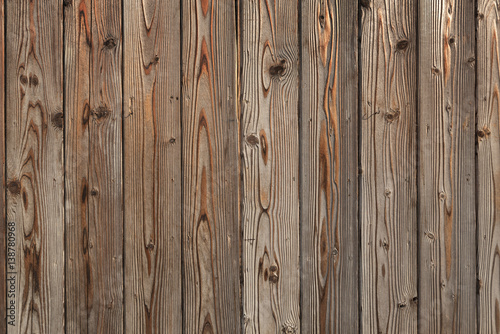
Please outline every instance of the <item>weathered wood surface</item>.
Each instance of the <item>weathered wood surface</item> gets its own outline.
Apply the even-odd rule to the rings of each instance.
[[[183,328],[186,333],[238,333],[240,329],[240,309],[241,305],[239,267],[240,238],[239,215],[239,128],[237,84],[236,78],[237,60],[236,10],[234,1],[182,0],[182,7],[182,76],[183,182],[183,231],[182,235],[183,261],[183,295],[184,313]]]
[[[302,333],[359,333],[359,279],[358,268],[359,264],[358,185],[358,38],[358,3],[354,1],[330,1],[308,0],[301,3],[302,78],[301,141],[301,218],[302,232],[300,238],[301,243],[302,315]]]
[[[419,214],[420,265],[419,270],[420,289],[419,304],[419,331],[423,333],[473,333],[477,332],[476,301],[476,233],[475,192],[475,10],[474,1],[460,0],[448,1],[435,0],[419,2],[419,151],[419,189],[420,193]]]
[[[477,146],[477,206],[478,278],[479,299],[478,304],[478,333],[500,333],[500,273],[499,269],[500,261],[500,231],[499,227],[500,219],[500,95],[499,29],[497,1],[481,0],[477,2],[477,41],[477,90],[476,94],[477,102],[477,122],[476,126]]]
[[[417,48],[415,6],[415,1],[388,1],[376,0],[362,3],[361,32],[361,76],[360,80],[361,98],[360,132],[361,148],[360,207],[361,229],[361,261],[362,279],[361,283],[362,333],[417,333],[417,241],[416,126],[416,52]]]
[[[297,22],[298,18],[298,3],[294,1],[259,1],[243,1],[241,9],[241,47],[242,141],[243,215],[243,248],[242,252],[243,280],[243,333],[292,333],[300,331],[299,205],[299,180],[298,105],[299,84],[298,61],[299,51]]]
[[[6,321],[7,313],[7,288],[6,273],[7,265],[6,261],[7,257],[8,235],[7,231],[6,216],[5,185],[6,185],[5,178],[5,89],[0,89],[0,174],[0,334],[5,334],[7,327]],[[4,1],[0,0],[0,80],[1,84],[0,87],[5,87],[5,52],[4,25],[5,21],[4,12]]]
[[[127,333],[182,333],[181,238],[182,184],[180,102],[181,85],[180,80],[181,51],[180,26],[180,2],[166,6],[160,0],[125,0],[124,21],[131,23],[124,26],[125,43],[124,49],[124,150],[125,232],[125,303],[128,316],[125,320],[125,328]]]
[[[16,236],[15,265],[9,268],[9,277],[15,276],[15,295],[8,299],[15,302],[15,320],[13,325],[8,325],[8,333],[62,333],[64,329],[64,177],[63,150],[63,10],[62,1],[33,1],[8,1],[5,8],[6,26],[6,125],[7,195],[7,221],[14,223]]]

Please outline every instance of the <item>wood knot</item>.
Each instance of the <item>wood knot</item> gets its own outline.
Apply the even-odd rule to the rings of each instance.
[[[111,38],[106,39],[103,44],[105,48],[110,49],[114,48],[116,45],[116,41],[113,37],[109,37]]]
[[[98,195],[99,192],[98,191],[96,188],[93,188],[90,193],[92,197],[93,195],[94,197]]]
[[[483,138],[485,135],[484,131],[483,130],[479,130],[477,131],[477,135],[479,138]]]
[[[338,249],[334,247],[332,251],[332,255],[335,256],[337,256],[339,252],[338,253]]]
[[[52,124],[57,128],[62,129],[63,127],[64,122],[63,113],[61,112],[57,112],[53,114],[51,118]]]
[[[269,269],[270,273],[269,277],[269,281],[273,283],[277,283],[279,278],[278,271],[278,267],[275,265],[271,265]]]
[[[445,192],[441,191],[439,194],[439,199],[441,200],[445,200],[447,197]]]
[[[418,304],[418,297],[416,296],[411,299],[412,303],[417,304]]]
[[[63,6],[66,7],[68,7],[72,5],[72,0],[64,0],[63,2]]]
[[[275,76],[281,76],[284,74],[285,70],[285,65],[286,61],[284,60],[283,60],[278,64],[276,64],[270,67],[269,70],[270,75]]]
[[[169,140],[170,144],[174,144],[176,141],[177,140],[173,137]]]
[[[399,110],[392,110],[392,109],[388,112],[386,112],[385,117],[386,121],[389,123],[391,123],[399,118],[400,112]]]
[[[147,244],[146,248],[151,251],[154,249],[154,245],[152,241],[151,241]]]
[[[400,302],[399,304],[398,302],[398,308],[401,309],[406,307],[408,305],[404,302]]]
[[[387,252],[389,249],[389,242],[388,244],[387,240],[383,239],[385,240],[381,240],[381,247],[385,249]]]
[[[21,84],[26,85],[28,83],[28,79],[26,75],[22,74],[20,77],[20,80]]]
[[[21,188],[21,184],[19,180],[13,180],[9,182],[8,181],[7,187],[10,193],[14,195],[16,195],[20,194]]]
[[[370,0],[360,0],[360,3],[362,7],[366,8],[370,8]]]
[[[37,85],[38,87],[39,82],[38,77],[36,75],[32,75],[31,77],[30,75],[30,86],[32,85],[36,87]]]
[[[484,14],[479,12],[478,11],[477,16],[478,20],[483,20],[484,18]]]
[[[159,60],[159,56],[157,55],[156,54],[153,60],[153,64],[156,64],[154,65],[158,64]]]
[[[93,118],[100,119],[107,117],[111,111],[108,107],[104,106],[100,106],[96,108],[92,111]]]
[[[409,45],[409,41],[407,40],[402,40],[398,41],[398,42],[396,46],[397,50],[403,51],[403,50],[407,49]]]
[[[282,329],[282,333],[287,334],[295,334],[296,332],[296,328],[290,325],[283,325]]]
[[[475,66],[475,57],[471,57],[469,58],[468,58],[467,62],[471,68],[474,68]]]
[[[424,235],[432,241],[436,238],[435,237],[433,233],[431,232],[425,232]]]
[[[450,37],[448,41],[449,45],[451,45],[455,43],[455,38],[454,37]]]
[[[247,136],[246,140],[250,145],[255,146],[259,144],[259,140],[257,136],[253,134],[252,134],[248,136]]]
[[[436,67],[432,67],[431,72],[431,73],[435,75],[439,75],[440,74],[440,70],[437,68]]]

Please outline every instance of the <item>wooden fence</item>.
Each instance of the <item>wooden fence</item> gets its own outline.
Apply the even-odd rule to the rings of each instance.
[[[0,111],[1,211],[0,278],[0,333],[431,333],[499,333],[500,325],[500,2],[489,0],[0,0]]]

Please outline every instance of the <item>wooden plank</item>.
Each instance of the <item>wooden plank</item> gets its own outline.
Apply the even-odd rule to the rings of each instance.
[[[125,320],[126,333],[182,333],[181,234],[182,196],[181,160],[180,79],[180,2],[170,3],[167,7],[161,0],[126,0],[124,4],[124,37],[124,74],[125,78],[124,95],[125,106],[124,113],[125,236],[125,307],[129,315]]]
[[[7,218],[15,226],[15,263],[9,268],[9,285],[14,282],[14,291],[7,301],[15,308],[15,318],[8,328],[8,333],[64,333],[64,172],[63,149],[63,84],[62,80],[63,60],[63,41],[62,37],[63,11],[62,1],[33,1],[10,1],[6,3],[6,100]]]
[[[91,268],[92,289],[87,296],[92,298],[89,303],[92,309],[88,318],[88,333],[122,333],[124,320],[123,297],[123,209],[122,144],[122,8],[122,0],[93,0],[91,27],[92,41],[90,79],[89,160],[89,239],[88,243]]]
[[[362,333],[417,333],[417,244],[416,119],[416,90],[417,86],[416,61],[416,4],[413,0],[397,1],[374,0],[361,2],[362,13],[361,24],[361,147],[360,210],[361,214],[362,302]]]
[[[0,334],[5,334],[7,329],[7,281],[3,278],[6,278],[7,261],[8,229],[6,222],[5,179],[5,94],[5,60],[4,9],[4,1],[0,0],[0,80],[2,89],[0,89],[0,174],[0,184],[1,188],[0,193],[0,219],[2,223],[0,225],[0,277],[2,278],[0,281]]]
[[[68,333],[89,333],[89,319],[95,311],[93,307],[93,269],[96,259],[90,257],[89,248],[90,229],[89,224],[89,165],[90,76],[90,68],[92,51],[91,22],[91,0],[79,0],[65,6],[64,24],[65,78],[65,191],[66,203],[65,207],[66,237],[65,258],[66,262],[66,329]]]
[[[297,1],[259,1],[242,1],[241,16],[241,58],[242,130],[243,210],[243,332],[248,333],[292,333],[300,331],[299,307],[300,299],[299,224],[299,175],[298,106],[299,82],[298,5]]]
[[[420,287],[419,330],[423,333],[473,333],[477,332],[476,311],[476,226],[475,201],[475,80],[475,6],[473,1],[459,0],[444,1],[435,0],[419,2],[419,107],[420,169],[419,174],[420,210]]]
[[[240,236],[239,219],[239,132],[236,73],[237,69],[237,50],[235,12],[235,1],[182,0],[182,25],[183,45],[182,49],[183,97],[182,117],[183,137],[183,252],[184,256],[183,275],[184,329],[186,333],[239,333],[241,328],[240,319],[241,306],[239,271]]]
[[[301,218],[302,302],[302,333],[359,333],[359,292],[358,253],[359,246],[358,203],[358,38],[358,3],[353,1],[332,1],[309,0],[302,2],[302,64],[301,157],[302,161],[301,178]]]
[[[500,333],[500,259],[499,255],[500,243],[500,231],[497,227],[500,222],[500,120],[500,82],[499,45],[498,34],[500,26],[497,19],[498,15],[497,2],[489,0],[479,0],[477,4],[477,50],[477,122],[476,126],[477,140],[477,195],[478,276],[479,300],[478,327],[478,333]]]

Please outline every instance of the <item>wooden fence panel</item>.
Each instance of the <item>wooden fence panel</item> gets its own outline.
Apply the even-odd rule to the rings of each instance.
[[[420,168],[419,173],[420,209],[420,293],[419,330],[423,333],[476,333],[476,233],[475,196],[475,15],[474,2],[463,0],[448,1],[434,0],[419,2],[419,126]]]
[[[498,34],[499,27],[497,2],[486,0],[479,0],[477,4],[477,95],[477,122],[476,126],[477,142],[477,212],[478,272],[479,306],[478,321],[478,333],[500,333],[500,273],[499,269],[500,229],[497,228],[500,221],[500,96],[499,88],[500,84],[500,72]]]
[[[182,333],[181,236],[182,195],[181,160],[180,83],[181,73],[180,2],[166,6],[160,0],[125,0],[124,21],[131,23],[124,26],[125,45],[124,56],[124,148],[125,234],[125,308],[129,316],[125,318],[126,333]]]
[[[361,36],[361,117],[360,139],[361,143],[361,190],[360,209],[362,232],[361,257],[362,269],[362,332],[367,333],[417,333],[417,233],[416,134],[416,29],[415,2],[411,0],[399,1],[362,1]]]
[[[245,333],[291,333],[300,331],[300,320],[299,203],[299,145],[298,138],[299,50],[297,22],[298,18],[298,3],[294,1],[259,1],[242,1],[241,18],[241,63],[242,121],[243,227],[243,327]]]
[[[301,13],[302,70],[301,151],[301,241],[302,317],[302,333],[359,333],[359,277],[358,270],[359,264],[358,181],[358,3],[354,1],[329,1],[310,0],[302,2]]]
[[[239,271],[240,246],[239,209],[239,136],[237,83],[236,79],[237,61],[236,9],[234,1],[182,0],[182,31],[183,105],[182,109],[183,147],[183,256],[184,260],[183,271],[184,329],[186,333],[239,333],[241,328],[240,315],[241,306]]]
[[[7,281],[2,278],[6,278],[7,262],[7,255],[8,239],[6,215],[5,186],[6,185],[5,178],[5,125],[5,41],[4,26],[5,22],[4,11],[4,1],[0,0],[0,80],[1,84],[0,87],[4,87],[4,89],[0,89],[0,176],[0,334],[5,334],[7,330]]]
[[[6,105],[7,210],[8,226],[15,228],[15,262],[8,269],[9,286],[14,281],[15,289],[8,299],[9,306],[15,309],[15,318],[8,326],[8,333],[62,333],[64,329],[64,201],[63,121],[63,51],[62,26],[63,20],[62,1],[7,1],[6,4]]]

